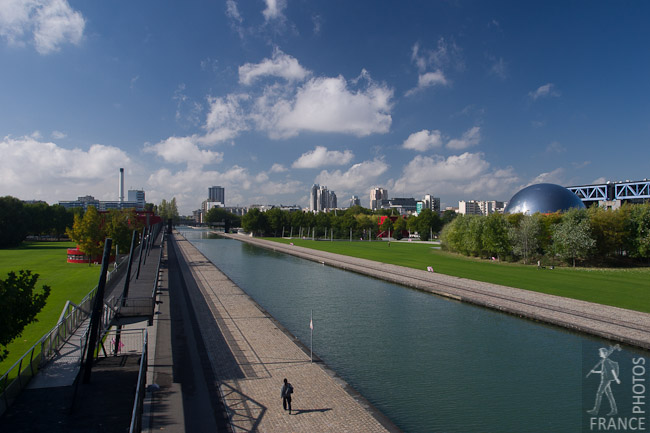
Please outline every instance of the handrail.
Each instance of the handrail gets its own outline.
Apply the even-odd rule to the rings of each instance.
[[[144,332],[144,340],[137,385],[133,408],[129,433],[140,433],[142,426],[142,416],[144,404],[146,376],[148,365],[148,334],[146,330]]]
[[[97,289],[96,285],[83,299],[80,303],[69,312],[47,333],[40,339],[13,365],[0,377],[0,415],[2,415],[5,411],[26,386],[30,379],[37,373],[38,369],[52,359],[59,349],[74,333],[84,320],[88,317],[88,312],[92,309],[86,306],[92,305]],[[125,260],[122,260],[115,269],[107,275],[107,282],[120,271]],[[9,376],[17,369],[16,378],[10,381]],[[70,307],[67,302],[65,308]]]

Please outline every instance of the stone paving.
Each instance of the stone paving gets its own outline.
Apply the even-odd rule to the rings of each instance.
[[[392,423],[371,407],[367,401],[349,390],[347,385],[330,370],[319,362],[311,363],[309,355],[288,332],[283,329],[245,293],[212,264],[187,240],[175,234],[175,243],[184,261],[181,265],[184,281],[194,281],[198,290],[188,290],[196,316],[201,324],[200,329],[221,396],[229,414],[233,432],[374,432],[399,431]],[[284,377],[294,386],[292,415],[282,409],[281,389]]]
[[[358,258],[331,253],[244,236],[219,233],[224,236],[307,259],[426,291],[447,297],[488,307],[509,313],[587,333],[650,350],[650,314],[558,296],[455,277]]]

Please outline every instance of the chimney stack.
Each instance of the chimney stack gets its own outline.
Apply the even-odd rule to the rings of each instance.
[[[119,202],[122,203],[124,202],[124,169],[120,167],[119,189]]]

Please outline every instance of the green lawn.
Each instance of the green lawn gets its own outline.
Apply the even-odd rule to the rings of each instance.
[[[38,321],[27,326],[22,335],[12,342],[8,347],[10,353],[8,358],[0,364],[0,377],[9,368],[46,333],[55,325],[67,300],[77,303],[83,299],[98,282],[100,267],[83,264],[70,264],[66,262],[67,254],[66,249],[76,246],[71,242],[26,242],[20,247],[12,249],[0,249],[0,278],[5,279],[8,272],[28,269],[39,274],[37,288],[45,284],[50,286],[52,290],[44,308],[37,316]]]
[[[438,273],[493,283],[630,309],[646,312],[650,312],[650,268],[616,269],[594,269],[558,267],[554,269],[537,269],[537,265],[524,265],[489,261],[464,257],[434,249],[431,244],[415,242],[391,242],[389,247],[387,242],[334,242],[291,239],[268,238],[268,240],[284,243],[292,242],[299,246],[424,270],[430,265]]]

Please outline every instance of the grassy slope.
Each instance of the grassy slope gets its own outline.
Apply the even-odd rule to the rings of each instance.
[[[274,238],[268,240],[286,243],[292,242],[296,245],[335,253],[420,269],[431,266],[439,273],[514,287],[593,302],[646,312],[650,312],[650,268],[622,269],[607,269],[559,268],[538,270],[536,266],[494,262],[470,258],[444,252],[432,248],[432,244],[397,242],[391,242],[390,247],[384,242],[332,242],[295,239],[291,240]]]
[[[0,278],[5,279],[8,272],[28,269],[40,275],[36,284],[39,288],[45,284],[50,286],[52,290],[45,307],[37,316],[38,321],[27,326],[21,335],[8,346],[10,353],[8,358],[0,364],[0,376],[10,367],[46,333],[55,325],[67,300],[77,303],[97,284],[100,271],[100,267],[81,264],[70,264],[66,262],[66,249],[75,246],[73,242],[29,242],[18,248],[0,250]]]

